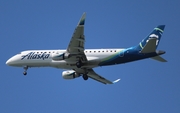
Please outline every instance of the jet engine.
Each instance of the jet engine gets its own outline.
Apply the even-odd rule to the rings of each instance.
[[[63,71],[62,73],[62,77],[65,79],[72,79],[76,78],[80,76],[81,75],[77,73],[73,70],[66,70],[68,71]]]
[[[68,53],[55,53],[53,54],[52,55],[52,59],[55,60],[62,60],[66,59],[70,57],[70,54]]]

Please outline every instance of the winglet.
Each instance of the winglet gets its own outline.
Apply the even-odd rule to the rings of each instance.
[[[78,24],[79,25],[84,25],[85,23],[85,21],[86,13],[84,12]]]
[[[120,81],[122,79],[118,79],[114,81],[113,80],[113,84],[114,84]]]

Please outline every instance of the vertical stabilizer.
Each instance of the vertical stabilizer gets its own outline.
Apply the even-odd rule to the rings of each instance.
[[[155,50],[157,48],[159,43],[165,27],[165,25],[160,25],[155,28],[154,29],[146,38],[141,41],[137,47],[138,50],[142,50],[146,45],[148,42],[149,41],[151,40],[151,44],[153,39],[154,41],[155,39],[155,48],[154,46]]]

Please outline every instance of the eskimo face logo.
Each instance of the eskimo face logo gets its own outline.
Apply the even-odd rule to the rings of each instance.
[[[31,52],[25,55],[20,56],[22,57],[21,60],[26,59],[43,59],[41,60],[48,59],[50,55],[51,54],[43,53],[39,53]]]
[[[148,37],[151,38],[157,38],[158,40],[159,36],[155,34],[152,34]]]

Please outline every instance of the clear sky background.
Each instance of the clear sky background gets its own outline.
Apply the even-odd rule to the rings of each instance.
[[[180,113],[180,60],[179,56],[180,28],[180,0],[171,0],[167,1],[161,0],[153,0],[149,1],[141,0],[128,0],[100,1],[92,0],[88,1],[82,0],[75,1],[45,0],[40,1],[38,0],[0,0],[0,49],[1,53],[0,58],[0,65],[1,69],[0,74],[0,113],[71,113],[75,112],[80,113],[163,113]],[[64,80],[62,77],[62,70],[53,68],[29,68],[27,77],[23,75],[23,69],[5,65],[6,60],[18,53],[24,50],[35,49],[66,49],[75,28],[83,12],[87,12],[85,26],[85,33],[86,39],[85,48],[124,48],[136,45],[144,38],[158,25],[165,24],[166,27],[158,49],[168,52],[162,56],[169,61],[167,63],[163,63],[148,59],[119,65],[95,68],[95,71],[108,79],[113,80],[121,78],[119,83],[112,85],[105,85],[90,79],[85,82],[82,77],[72,80]]]

